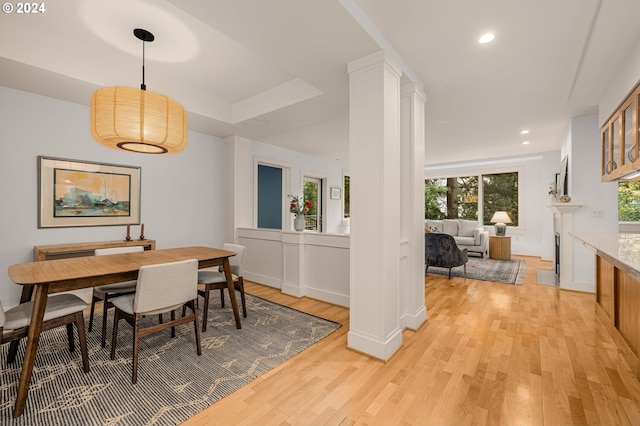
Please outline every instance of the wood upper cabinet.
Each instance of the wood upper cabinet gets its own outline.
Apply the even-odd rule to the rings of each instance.
[[[625,176],[640,169],[638,130],[638,122],[640,91],[640,86],[636,86],[631,93],[603,126],[601,132],[602,157],[601,168],[602,181],[626,180]]]

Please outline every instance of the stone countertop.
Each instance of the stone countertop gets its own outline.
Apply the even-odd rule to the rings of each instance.
[[[595,249],[597,254],[605,258],[613,263],[621,269],[631,275],[636,279],[640,279],[640,234],[629,233],[609,234],[581,233],[569,233],[572,237],[582,242],[587,246]]]

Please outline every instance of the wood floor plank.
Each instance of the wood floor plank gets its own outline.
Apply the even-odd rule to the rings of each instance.
[[[535,284],[536,268],[552,269],[552,264],[533,257],[517,257],[526,260],[525,282],[519,286],[428,274],[425,278],[425,298],[428,320],[420,329],[403,331],[403,346],[387,364],[347,348],[348,309],[306,298],[297,298],[282,294],[280,290],[248,282],[244,285],[247,292],[309,313],[340,322],[343,328],[185,422],[187,426],[243,424],[284,425],[351,425],[355,424],[414,425],[558,425],[627,425],[640,424],[640,385],[595,314],[595,295],[561,290],[553,286]]]

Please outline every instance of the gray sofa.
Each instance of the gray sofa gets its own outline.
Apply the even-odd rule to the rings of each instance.
[[[475,253],[483,257],[488,254],[488,247],[489,233],[478,221],[474,221],[461,219],[446,219],[442,220],[425,220],[425,231],[430,232],[436,232],[448,234],[453,236],[459,248],[463,249],[467,249],[468,253]]]

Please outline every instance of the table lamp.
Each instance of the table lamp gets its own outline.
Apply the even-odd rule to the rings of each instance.
[[[495,223],[495,236],[505,236],[507,227],[504,223],[510,223],[512,222],[509,216],[506,211],[496,211],[492,217],[490,221],[491,223]]]

